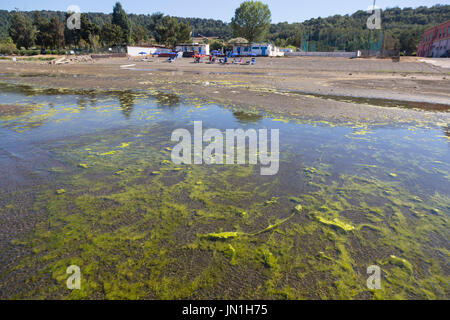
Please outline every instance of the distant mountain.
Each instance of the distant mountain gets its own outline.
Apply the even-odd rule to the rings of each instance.
[[[300,48],[302,40],[308,40],[313,43],[317,50],[329,50],[340,49],[354,50],[366,48],[369,32],[366,27],[368,15],[365,11],[358,11],[351,15],[337,15],[325,18],[315,18],[299,23],[285,23],[272,24],[268,36],[269,40],[281,46],[293,45]],[[392,8],[382,11],[382,24],[385,40],[390,46],[413,47],[417,44],[425,28],[450,20],[450,5],[436,5],[432,7],[404,8]],[[195,18],[178,18],[183,21],[188,22],[193,29],[194,36],[214,36],[227,39],[233,36],[230,24],[219,20]],[[8,11],[0,10],[0,39],[7,37],[10,20]],[[132,23],[149,28],[152,21],[152,15],[134,14],[129,14]],[[87,17],[94,23],[100,26],[111,20],[111,14],[97,13],[86,13]],[[40,13],[42,17],[58,16],[63,21],[65,16],[64,12],[41,10]],[[35,11],[25,12],[31,19]]]

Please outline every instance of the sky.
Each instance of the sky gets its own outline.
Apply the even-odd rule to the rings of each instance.
[[[218,19],[229,22],[234,15],[235,10],[243,0],[198,0],[194,1],[184,0],[121,0],[122,5],[127,13],[150,14],[158,11],[173,16],[207,18]],[[310,18],[325,17],[337,14],[351,14],[358,10],[365,10],[373,4],[373,0],[262,0],[262,2],[268,4],[272,13],[272,19],[273,23],[284,22],[301,22]],[[113,5],[118,0],[13,0],[0,0],[0,9],[7,10],[12,10],[16,8],[22,11],[43,10],[65,11],[71,5],[78,5],[82,12],[98,12],[111,13]],[[377,0],[375,4],[383,9],[387,7],[407,7],[430,6],[437,4],[450,4],[450,0]]]

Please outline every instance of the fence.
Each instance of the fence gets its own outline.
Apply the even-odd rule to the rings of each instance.
[[[354,58],[358,57],[358,52],[286,52],[285,55],[287,57],[297,56],[318,57],[335,57],[350,58]]]

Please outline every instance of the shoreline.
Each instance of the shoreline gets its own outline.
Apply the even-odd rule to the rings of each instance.
[[[162,59],[155,59],[151,62],[134,61],[123,58],[114,58],[93,63],[70,64],[57,66],[33,62],[17,63],[1,61],[4,71],[0,76],[0,82],[15,83],[41,88],[105,91],[121,90],[158,91],[174,94],[195,100],[199,99],[205,102],[239,107],[250,111],[259,110],[276,114],[335,122],[362,121],[370,123],[384,123],[413,122],[431,124],[450,123],[450,115],[446,106],[450,107],[450,77],[446,73],[448,69],[434,67],[415,59],[397,64],[384,60],[363,59],[363,60],[331,58],[259,58],[255,66],[193,64],[190,59],[182,59],[172,64],[167,63]],[[372,72],[375,66],[382,68],[391,68],[390,72]],[[359,71],[334,71],[340,68]]]

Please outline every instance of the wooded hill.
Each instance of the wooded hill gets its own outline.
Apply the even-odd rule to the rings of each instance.
[[[340,50],[355,50],[367,48],[369,32],[366,26],[366,22],[369,15],[364,11],[358,11],[350,15],[337,15],[324,18],[315,18],[299,23],[290,23],[284,22],[271,25],[267,39],[280,46],[287,46],[292,45],[300,48],[303,40],[308,40],[311,45],[313,42],[317,51]],[[436,5],[432,7],[404,8],[392,8],[382,11],[382,25],[386,47],[404,50],[409,53],[413,53],[425,29],[443,22],[450,20],[450,5]],[[219,20],[195,18],[177,18],[182,22],[188,22],[193,30],[193,36],[219,37],[226,40],[233,36],[230,24]],[[141,26],[147,31],[149,36],[153,37],[155,21],[159,14],[129,14],[132,26]],[[10,12],[0,9],[0,39],[8,38],[8,30],[10,23]],[[86,13],[87,18],[97,26],[101,27],[106,23],[111,22],[111,14],[97,13]],[[49,11],[39,11],[41,17],[50,19],[55,16],[64,21],[66,16],[65,12]],[[24,12],[25,16],[33,19],[35,12]],[[376,31],[373,36],[378,37]]]

